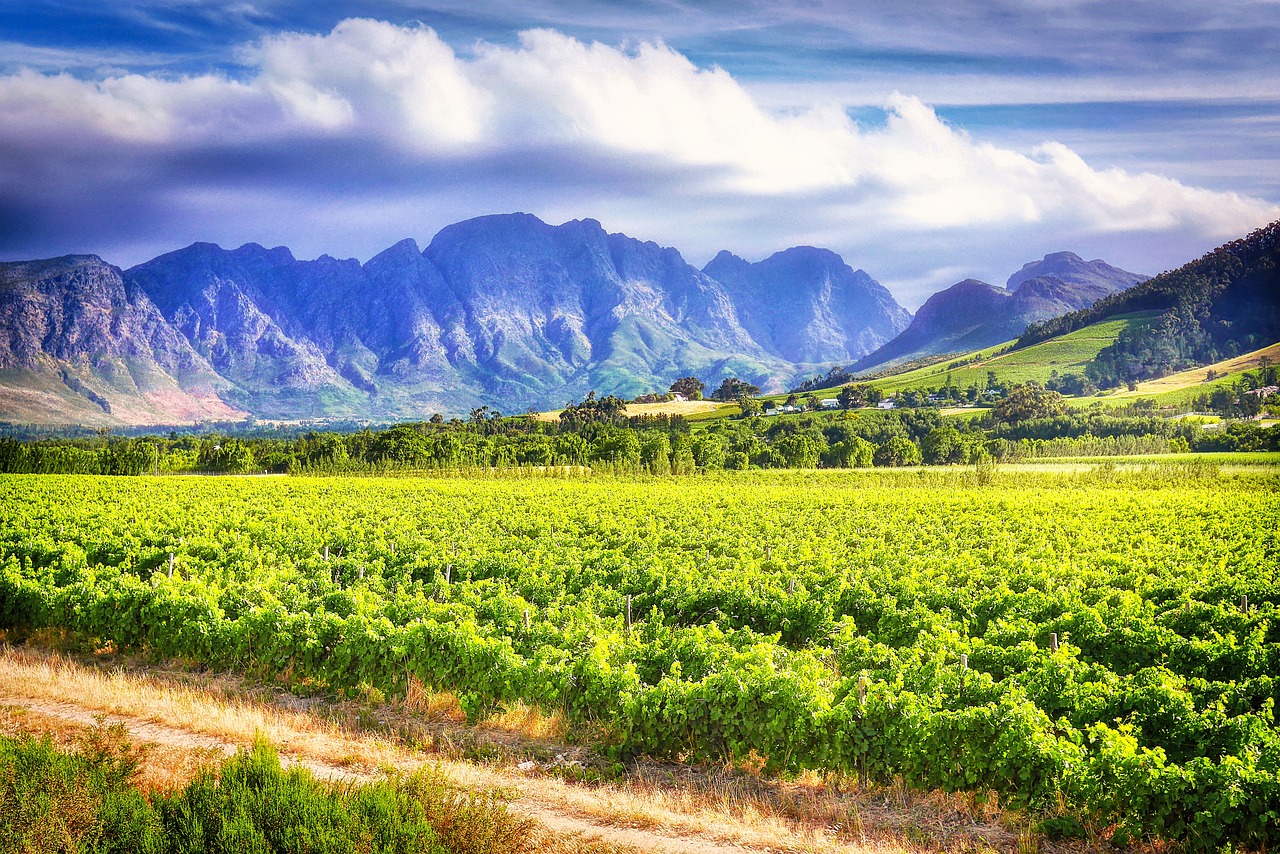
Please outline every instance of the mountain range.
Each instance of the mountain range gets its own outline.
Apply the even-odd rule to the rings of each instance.
[[[664,389],[677,377],[693,374],[712,385],[731,375],[775,391],[829,367],[897,352],[946,352],[977,340],[1008,341],[1027,324],[1085,305],[1140,278],[1063,252],[1029,265],[1011,278],[1008,293],[981,283],[963,282],[929,300],[914,320],[879,283],[829,250],[797,246],[754,263],[724,251],[699,271],[675,250],[607,231],[590,218],[551,226],[526,213],[482,217],[446,227],[424,248],[404,239],[363,264],[351,259],[297,260],[287,248],[248,244],[232,251],[201,242],[124,271],[90,255],[0,264],[0,420],[25,423],[170,424],[245,418],[422,418],[436,411],[457,414],[483,404],[507,412],[556,407],[591,390],[627,396]]]

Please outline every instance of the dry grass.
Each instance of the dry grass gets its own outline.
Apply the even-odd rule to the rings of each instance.
[[[922,794],[900,787],[862,787],[850,781],[810,774],[789,782],[769,780],[741,769],[637,763],[620,782],[576,784],[555,771],[524,774],[512,767],[521,756],[545,756],[552,750],[585,753],[562,745],[564,719],[518,706],[475,727],[467,727],[456,697],[411,682],[404,699],[351,711],[346,705],[309,702],[256,689],[237,679],[129,666],[104,670],[31,645],[19,648],[0,646],[0,696],[73,703],[83,709],[136,718],[241,745],[261,735],[288,756],[369,773],[387,767],[410,769],[430,760],[458,785],[471,790],[501,790],[515,794],[517,808],[551,825],[547,851],[622,851],[647,845],[625,831],[634,828],[759,849],[820,852],[1019,851],[1040,840],[1020,838],[1019,821],[966,795]],[[177,786],[202,759],[196,748],[154,754],[157,770],[148,772],[159,786]],[[496,738],[505,748],[489,763],[456,761],[464,745]],[[573,818],[608,832],[604,849],[596,839],[572,833]],[[556,817],[571,817],[558,827]]]
[[[222,758],[222,752],[214,749],[145,742],[138,745],[141,762],[135,784],[142,790],[172,791],[186,785],[207,765]],[[0,704],[0,734],[12,737],[28,736],[37,737],[48,735],[60,749],[70,752],[82,750],[92,729],[91,725],[72,721],[19,706]]]
[[[548,742],[563,742],[566,734],[567,724],[563,713],[558,710],[550,715],[537,708],[529,706],[521,702],[512,704],[509,708],[490,717],[479,725],[481,730],[514,736],[523,741]]]
[[[23,697],[57,702],[69,702],[92,711],[135,718],[234,743],[249,743],[260,735],[283,752],[298,754],[337,765],[349,764],[351,756],[359,757],[362,765],[371,768],[395,764],[401,753],[390,741],[379,737],[357,736],[343,730],[339,724],[313,715],[270,706],[259,699],[233,696],[230,685],[216,680],[203,689],[180,684],[162,674],[132,673],[121,666],[106,672],[84,666],[59,654],[28,648],[0,647],[0,696]]]

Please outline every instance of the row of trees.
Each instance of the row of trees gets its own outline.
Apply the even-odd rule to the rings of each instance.
[[[1234,425],[1227,431],[1210,432],[1195,423],[1162,418],[1140,400],[1125,412],[1070,410],[1059,393],[1031,382],[1011,388],[979,420],[946,423],[936,408],[802,413],[798,417],[721,419],[694,427],[682,418],[667,415],[627,417],[624,400],[590,394],[581,402],[568,405],[555,423],[476,410],[468,420],[435,418],[425,422],[349,433],[311,432],[295,437],[209,435],[127,438],[108,437],[35,441],[0,440],[0,472],[122,474],[197,472],[367,472],[435,469],[549,469],[575,467],[659,474],[682,474],[715,469],[849,467],[971,463],[984,458],[1015,458],[1048,455],[1148,452],[1154,450],[1280,450],[1280,428],[1264,429],[1255,424]],[[1276,368],[1269,366],[1211,394],[1230,410],[1251,410],[1280,401],[1266,382],[1280,379]],[[868,386],[847,386],[842,392],[842,405],[870,399],[876,391]],[[758,401],[745,392],[740,400],[747,416],[758,413]]]

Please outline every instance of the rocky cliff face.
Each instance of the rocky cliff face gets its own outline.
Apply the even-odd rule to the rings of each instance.
[[[217,395],[229,387],[208,362],[198,354],[142,291],[125,283],[120,270],[91,255],[28,262],[0,263],[0,397],[4,402],[0,420],[106,425],[140,423],[176,423],[195,420],[239,420],[246,414],[227,405]]]
[[[1022,269],[1010,276],[1005,286],[1009,291],[1017,291],[1026,283],[1039,278],[1050,277],[1072,286],[1077,299],[1088,298],[1095,300],[1109,294],[1124,290],[1150,277],[1128,272],[1110,265],[1099,259],[1085,261],[1073,252],[1059,252],[1046,255],[1043,259],[1025,264]]]
[[[931,296],[899,336],[855,363],[854,370],[865,371],[932,355],[966,352],[989,347],[1018,337],[1029,324],[1092,305],[1096,300],[1144,281],[1147,277],[1115,268],[1099,260],[1086,262],[1072,252],[1059,252],[1027,264],[1010,278],[1005,289],[969,278]]]
[[[910,314],[900,307],[889,292],[864,271],[851,269],[835,252],[811,247],[794,247],[753,264],[723,251],[702,270],[705,274],[723,283],[749,332],[769,353],[789,361],[814,363],[852,361],[888,342],[908,325]]]

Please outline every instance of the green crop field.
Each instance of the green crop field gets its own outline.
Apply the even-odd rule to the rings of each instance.
[[[1186,463],[1070,471],[766,472],[664,479],[101,478],[84,476],[4,476],[0,486],[0,628],[61,627],[92,641],[237,671],[315,691],[404,690],[410,676],[457,693],[473,717],[517,700],[564,712],[576,731],[607,755],[722,761],[760,757],[774,771],[822,770],[945,790],[996,791],[1008,805],[1117,823],[1122,832],[1185,840],[1194,847],[1274,844],[1280,808],[1280,734],[1272,713],[1280,688],[1279,494],[1274,468],[1253,466],[1229,472],[1195,459]]]

